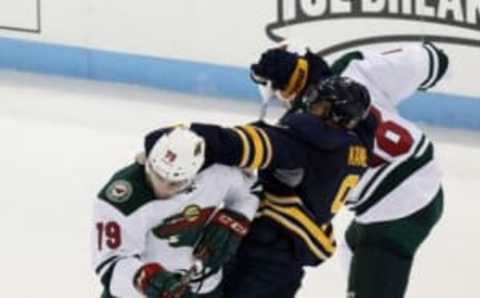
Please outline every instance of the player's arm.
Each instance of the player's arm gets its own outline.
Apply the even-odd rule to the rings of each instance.
[[[229,168],[225,174],[225,182],[229,186],[222,209],[218,210],[204,230],[201,239],[195,249],[195,254],[203,261],[204,265],[214,271],[219,269],[224,264],[235,254],[242,240],[246,235],[248,231],[259,204],[259,199],[252,191],[252,186],[256,179],[253,175],[247,174],[236,168]]]
[[[217,125],[201,124],[192,124],[191,129],[205,139],[207,145],[205,163],[203,167],[206,168],[214,163],[218,163],[226,165],[237,166],[242,164],[242,139],[239,134],[237,129],[224,128]],[[171,127],[165,127],[153,131],[147,134],[144,141],[145,150],[148,155],[151,149],[158,139],[164,134],[170,131]]]
[[[290,136],[291,133],[287,127],[279,127],[268,125],[262,122],[259,122],[230,128],[226,128],[215,125],[195,123],[191,125],[191,129],[203,137],[206,142],[206,153],[207,159],[217,163],[239,167],[251,171],[275,168],[290,168],[302,166],[305,156],[303,149],[295,139]]]
[[[241,214],[250,221],[253,220],[254,217],[259,205],[259,199],[257,195],[258,191],[257,187],[260,187],[257,181],[257,176],[251,173],[233,168],[230,169],[231,184],[229,188],[228,193],[224,201],[224,208]]]
[[[161,264],[144,262],[140,256],[145,249],[146,233],[145,221],[132,215],[125,215],[105,200],[97,199],[94,206],[94,219],[92,235],[92,255],[95,272],[103,285],[105,294],[110,297],[128,297],[132,298],[149,297],[156,297],[178,285],[180,277],[164,269]],[[111,191],[119,194],[122,190],[121,185],[117,185],[117,189],[112,188]]]
[[[424,43],[396,48],[382,53],[370,51],[358,51],[349,53],[339,58],[333,63],[332,68],[335,72],[354,79],[365,85],[371,94],[374,102],[390,109],[393,108],[406,99],[418,90],[426,90],[436,85],[439,80],[443,78],[448,67],[448,56],[441,50],[431,43]]]
[[[142,297],[141,293],[134,287],[134,277],[137,271],[144,265],[139,256],[144,249],[145,239],[143,239],[143,233],[141,228],[132,224],[131,220],[122,214],[108,203],[103,200],[97,199],[94,206],[94,221],[92,235],[92,254],[95,271],[106,291],[113,296],[122,297]]]
[[[224,127],[212,124],[192,123],[190,127],[193,131],[204,138],[206,143],[206,156],[204,168],[216,162],[217,163],[232,166],[237,166],[251,171],[273,167],[291,168],[298,165],[303,156],[298,145],[293,139],[287,136],[285,129],[267,125],[251,124],[229,128]],[[149,151],[150,144],[153,144],[165,131],[165,129],[159,129],[148,134],[145,139],[145,143],[146,151]]]

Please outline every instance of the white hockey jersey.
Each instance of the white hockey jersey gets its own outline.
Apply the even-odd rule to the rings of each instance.
[[[420,87],[427,87],[439,79],[439,61],[433,50],[427,46],[419,45],[414,45],[383,53],[361,52],[361,57],[350,61],[341,76],[349,77],[365,85],[369,91],[372,99],[373,110],[379,121],[379,126],[376,133],[374,153],[376,156],[375,167],[370,168],[364,175],[357,186],[349,195],[347,202],[356,213],[356,221],[362,223],[368,223],[392,220],[407,216],[424,207],[435,198],[437,193],[441,190],[441,174],[434,154],[433,145],[423,132],[414,124],[399,115],[397,105],[410,96]]]
[[[192,251],[207,221],[218,207],[234,210],[252,219],[258,206],[258,198],[249,191],[254,181],[254,177],[248,177],[238,169],[220,165],[213,165],[198,174],[191,189],[166,200],[156,199],[145,181],[144,166],[136,163],[117,172],[100,193],[94,204],[94,218],[92,236],[92,255],[95,271],[110,294],[120,298],[144,297],[134,286],[133,281],[136,271],[146,263],[158,263],[167,270],[177,272],[190,269],[193,264]],[[199,293],[205,293],[214,289],[221,280],[221,271],[202,281]],[[191,287],[195,290],[195,284]]]

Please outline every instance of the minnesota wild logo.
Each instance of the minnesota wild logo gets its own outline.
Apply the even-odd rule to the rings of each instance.
[[[121,203],[125,202],[131,197],[133,190],[131,183],[125,180],[118,180],[116,181],[115,181],[109,185],[106,191],[106,197],[111,201],[115,203]]]
[[[171,246],[175,247],[186,246],[192,246],[196,242],[200,235],[205,223],[215,209],[214,207],[202,208],[199,205],[193,204],[185,207],[181,212],[166,219],[159,225],[154,228],[153,232],[156,237],[167,240]]]

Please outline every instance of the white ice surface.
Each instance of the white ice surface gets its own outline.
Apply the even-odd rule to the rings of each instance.
[[[11,72],[0,72],[0,264],[0,298],[74,298],[99,297],[99,286],[90,264],[90,246],[91,204],[96,194],[114,171],[132,161],[135,153],[142,148],[143,135],[151,129],[169,124],[188,121],[212,122],[227,125],[256,120],[259,106],[224,100],[215,100],[144,88]],[[444,217],[418,253],[412,275],[407,297],[464,298],[478,298],[480,238],[479,227],[480,199],[475,185],[480,184],[480,132],[472,132],[424,127],[436,143],[437,155],[443,165],[446,205]],[[335,258],[322,266],[308,271],[298,298],[344,297],[345,278],[339,265],[339,258]],[[342,213],[337,221],[340,228],[348,221],[348,213]]]

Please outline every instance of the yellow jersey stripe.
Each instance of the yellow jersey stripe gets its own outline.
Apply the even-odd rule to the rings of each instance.
[[[314,243],[305,231],[304,231],[295,224],[290,221],[282,215],[275,212],[274,210],[265,209],[260,211],[261,215],[265,216],[273,220],[294,233],[300,237],[316,257],[322,260],[326,260],[328,258]]]
[[[260,168],[260,169],[264,169],[268,167],[269,166],[272,159],[273,153],[272,147],[269,136],[267,135],[263,129],[256,127],[258,128],[256,128],[259,133],[264,141],[265,147],[266,145],[265,152],[265,156],[264,161]]]
[[[284,92],[287,98],[301,91],[304,87],[307,81],[308,68],[309,68],[308,62],[304,59],[300,58],[297,62],[296,66],[290,78],[286,88],[285,88]]]
[[[267,200],[268,200],[275,204],[281,204],[279,205],[286,204],[296,204],[303,205],[303,203],[299,197],[295,196],[289,196],[281,197],[273,195],[269,193],[265,193],[266,199]]]
[[[249,125],[241,127],[245,130],[245,131],[252,142],[253,144],[253,158],[252,162],[248,165],[247,166],[248,169],[252,171],[258,169],[260,166],[264,158],[264,146],[257,131],[253,126]]]
[[[336,250],[331,240],[319,226],[314,222],[303,212],[297,207],[287,207],[275,205],[268,201],[264,201],[264,204],[269,207],[280,213],[284,214],[293,218],[300,223],[303,227],[314,239],[318,241],[325,251],[331,254]]]
[[[247,137],[243,131],[237,128],[233,128],[233,129],[239,136],[241,140],[243,146],[242,151],[242,155],[239,167],[246,167],[247,162],[250,154],[250,147]]]

